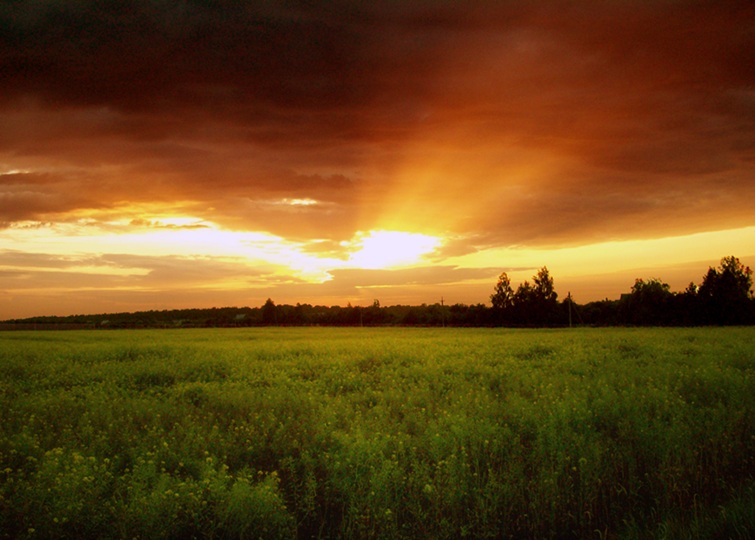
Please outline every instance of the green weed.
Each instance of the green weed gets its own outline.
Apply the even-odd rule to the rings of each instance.
[[[505,329],[261,328],[241,329],[133,331],[20,332],[0,334],[0,537],[5,538],[716,538],[753,537],[755,429],[755,328],[509,330]]]

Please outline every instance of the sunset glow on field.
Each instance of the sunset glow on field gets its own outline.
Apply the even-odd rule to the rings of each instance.
[[[94,1],[68,2],[3,3],[0,10],[0,318],[218,306],[258,306],[265,302],[368,305],[378,298],[382,304],[487,303],[498,275],[505,270],[516,285],[547,265],[561,300],[570,292],[578,303],[621,296],[637,278],[660,277],[678,291],[730,254],[755,267],[755,122],[753,4],[601,2],[591,6],[541,3],[341,2],[322,7],[276,2],[233,7],[190,2],[158,3],[140,1],[104,7]]]

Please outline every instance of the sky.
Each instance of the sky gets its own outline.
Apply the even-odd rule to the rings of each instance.
[[[730,254],[755,268],[755,4],[749,1],[621,1],[579,2],[399,0],[272,1],[239,2],[186,0],[8,0],[0,3],[0,318],[223,306],[260,306],[269,297],[277,303],[348,304],[488,303],[499,273],[506,271],[515,287],[547,265],[561,300],[570,292],[577,303],[618,298],[639,278],[659,277],[680,291]]]

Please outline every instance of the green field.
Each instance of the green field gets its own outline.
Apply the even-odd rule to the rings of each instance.
[[[744,328],[507,330],[503,329],[293,328],[130,331],[12,332],[0,333],[0,538],[484,538],[752,538],[755,532],[755,328]]]

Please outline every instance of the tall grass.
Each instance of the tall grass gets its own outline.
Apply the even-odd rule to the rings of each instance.
[[[564,330],[274,328],[231,330],[0,333],[0,538],[607,538],[748,538],[755,535],[755,404],[755,328]]]

